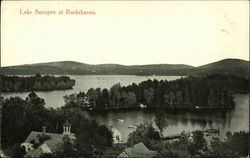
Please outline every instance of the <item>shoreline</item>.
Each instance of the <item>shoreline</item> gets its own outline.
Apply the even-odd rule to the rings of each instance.
[[[223,108],[215,107],[197,108],[180,108],[182,107],[176,108],[170,108],[158,107],[160,108],[152,107],[145,108],[135,107],[122,107],[118,108],[116,107],[109,109],[105,108],[99,109],[95,108],[97,109],[91,108],[93,109],[81,109],[90,113],[102,113],[115,112],[132,111],[138,111],[151,112],[155,112],[164,110],[164,112],[178,113],[179,112],[192,112],[197,113],[197,112],[201,113],[218,112],[225,112],[233,110],[236,107],[234,106],[229,106],[231,107]]]

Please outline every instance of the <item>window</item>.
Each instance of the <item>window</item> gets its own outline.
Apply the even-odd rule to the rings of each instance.
[[[118,135],[116,137],[117,142],[118,141],[120,141],[120,139]]]

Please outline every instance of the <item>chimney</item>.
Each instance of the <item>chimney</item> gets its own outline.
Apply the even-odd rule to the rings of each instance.
[[[42,130],[43,134],[47,133],[46,132],[46,127],[44,126],[43,125]]]

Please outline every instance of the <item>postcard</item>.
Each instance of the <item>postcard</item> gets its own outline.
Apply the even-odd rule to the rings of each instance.
[[[248,149],[249,131],[249,1],[244,1],[1,1],[1,80],[0,87],[1,95],[0,99],[1,107],[1,136],[0,157],[17,158],[213,158],[232,158],[249,157]]]

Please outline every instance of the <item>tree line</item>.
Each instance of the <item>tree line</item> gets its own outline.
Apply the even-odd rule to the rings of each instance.
[[[65,107],[76,107],[84,109],[94,109],[98,110],[120,108],[137,108],[143,105],[142,107],[151,108],[159,108],[174,109],[178,108],[182,109],[187,108],[185,109],[219,108],[224,109],[233,108],[234,106],[232,95],[239,92],[248,92],[249,79],[248,79],[230,75],[210,75],[206,76],[191,76],[171,81],[163,80],[150,80],[144,81],[138,84],[134,83],[128,86],[121,86],[120,83],[113,85],[109,90],[105,88],[103,89],[97,88],[95,89],[91,88],[86,92],[81,92],[64,96],[65,103]]]
[[[75,80],[71,79],[70,78],[66,76],[62,76],[58,77],[46,75],[44,76],[39,75],[41,74],[37,74],[34,76],[25,77],[17,76],[9,76],[1,75],[1,87],[0,87],[2,92],[12,92],[31,91],[43,91],[56,90],[60,90],[71,89],[75,84]]]

